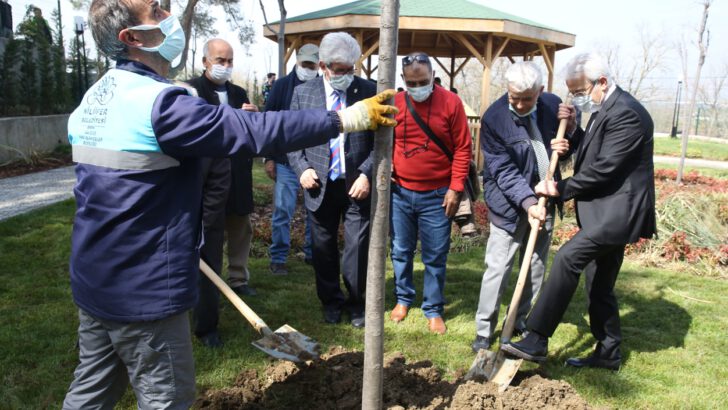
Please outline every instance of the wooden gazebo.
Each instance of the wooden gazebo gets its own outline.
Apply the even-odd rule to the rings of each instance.
[[[512,61],[516,58],[531,60],[537,56],[542,58],[548,71],[547,90],[553,89],[555,51],[574,46],[575,35],[465,0],[401,0],[400,10],[398,55],[405,55],[414,51],[423,51],[430,55],[450,79],[450,85],[470,59],[477,59],[483,67],[480,113],[484,112],[490,100],[491,69],[495,60],[500,57],[506,57]],[[371,55],[377,54],[379,45],[380,13],[380,0],[361,0],[287,19],[285,25],[286,63],[300,45],[311,42],[318,44],[323,36],[329,32],[342,31],[348,32],[358,40],[363,53],[357,65],[358,72],[370,77],[377,67],[372,65]],[[280,27],[277,21],[264,29],[264,35],[274,41],[278,41],[274,32]],[[455,58],[465,58],[464,62],[456,67]],[[449,67],[442,63],[441,58],[450,58]]]

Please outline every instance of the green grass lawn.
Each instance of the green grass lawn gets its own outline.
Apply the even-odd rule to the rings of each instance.
[[[725,307],[728,293],[728,282],[658,269],[648,269],[626,262],[616,285],[621,305],[625,361],[623,369],[616,373],[599,370],[574,370],[561,366],[566,357],[589,353],[592,342],[585,314],[584,294],[580,288],[550,345],[550,356],[542,371],[549,377],[566,380],[593,405],[617,408],[722,408],[728,400],[728,311]],[[69,286],[68,263],[73,202],[68,201],[0,223],[0,335],[2,380],[0,384],[0,408],[59,408],[72,377],[77,358],[75,347],[77,320]],[[475,332],[473,320],[483,267],[483,248],[476,248],[467,253],[451,255],[448,264],[446,320],[450,329],[445,336],[430,335],[420,310],[415,308],[406,321],[399,325],[385,324],[386,352],[401,351],[410,360],[430,360],[449,377],[470,366],[473,356],[469,347]],[[334,344],[363,350],[363,332],[347,324],[323,325],[316,295],[312,268],[299,261],[290,261],[291,273],[286,277],[273,277],[267,273],[268,259],[255,259],[251,261],[252,282],[260,294],[247,301],[273,328],[287,323],[319,341],[325,349]],[[230,386],[238,373],[245,369],[262,369],[271,361],[249,343],[257,337],[243,317],[223,299],[220,330],[226,344],[224,349],[214,352],[194,342],[198,390]],[[393,307],[391,270],[387,275],[387,310]],[[120,408],[135,409],[132,395],[128,392]],[[422,288],[422,264],[416,264],[417,289]]]
[[[689,140],[688,144],[687,155],[688,158],[699,158],[713,160],[728,161],[728,143],[723,143],[695,140]],[[682,143],[680,138],[659,137],[654,139],[654,155],[680,156],[682,147]]]

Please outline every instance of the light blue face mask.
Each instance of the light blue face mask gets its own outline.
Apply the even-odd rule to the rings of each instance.
[[[434,90],[433,80],[434,76],[434,72],[431,78],[429,84],[423,86],[417,87],[407,87],[407,91],[410,96],[414,101],[418,102],[422,102],[426,100],[431,95]]]
[[[329,78],[329,82],[332,87],[333,88],[338,91],[343,92],[347,90],[353,81],[354,77],[353,74],[335,75],[330,74]]]
[[[527,113],[523,114],[518,113],[511,103],[509,103],[509,109],[517,116],[521,118],[527,117],[531,115],[532,113],[536,111],[537,105],[538,104],[534,104],[530,110]]]
[[[181,54],[185,46],[186,40],[184,32],[181,25],[176,17],[171,15],[156,25],[148,25],[148,24],[131,27],[128,29],[146,31],[158,29],[164,34],[165,38],[160,44],[154,47],[139,47],[139,49],[150,52],[157,52],[170,63]]]
[[[573,96],[572,100],[572,104],[577,107],[581,111],[587,113],[592,113],[599,110],[601,106],[602,102],[597,103],[591,99],[591,92],[588,94]],[[591,84],[596,87],[596,81]]]

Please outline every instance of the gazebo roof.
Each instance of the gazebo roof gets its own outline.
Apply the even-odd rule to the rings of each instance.
[[[514,22],[554,30],[551,27],[466,0],[419,0],[415,1],[401,1],[400,17],[427,17],[461,19],[508,20]],[[379,16],[381,5],[380,0],[360,0],[286,19],[287,23],[299,21],[348,15],[368,15]]]
[[[424,51],[433,56],[446,57],[468,57],[473,55],[473,48],[482,54],[489,36],[493,44],[503,57],[540,55],[544,49],[555,51],[574,46],[575,35],[551,27],[466,0],[401,0],[400,6],[398,54],[402,55],[414,51]],[[318,42],[327,33],[335,31],[346,31],[358,37],[364,51],[378,40],[381,0],[360,0],[286,19],[285,29],[286,47],[295,47],[305,42]],[[276,42],[276,35],[266,27],[263,35]],[[273,30],[279,30],[279,21],[270,25]]]

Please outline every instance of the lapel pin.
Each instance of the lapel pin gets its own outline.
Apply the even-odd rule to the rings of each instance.
[[[356,87],[353,91],[354,95],[355,94],[359,91],[358,90]]]

